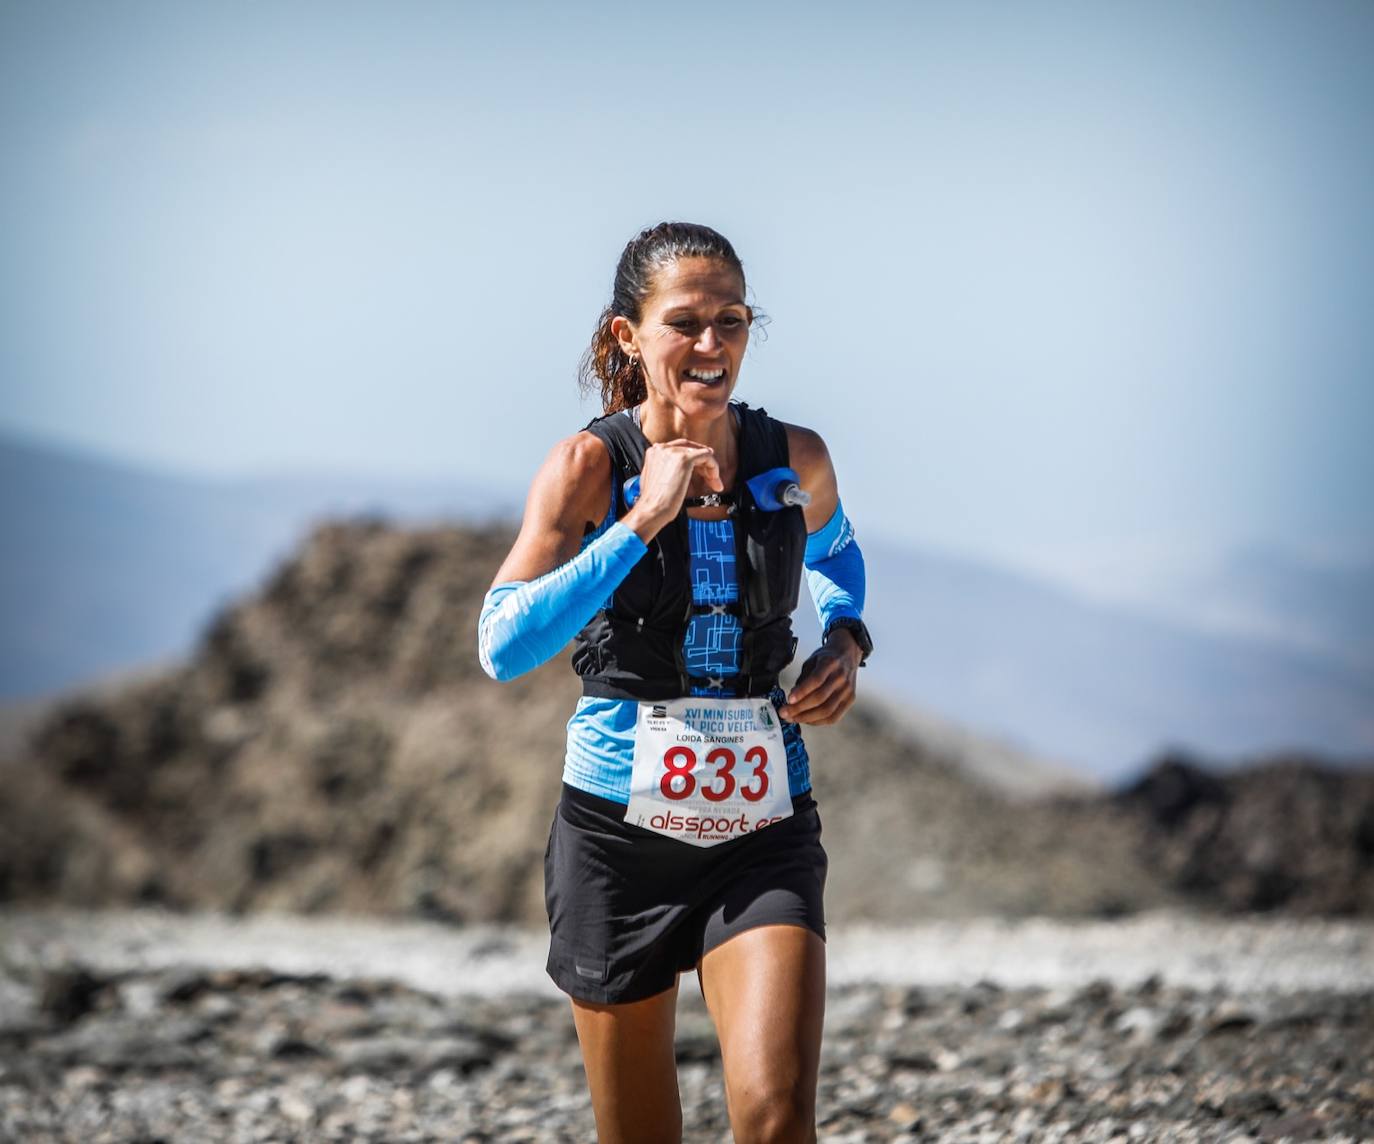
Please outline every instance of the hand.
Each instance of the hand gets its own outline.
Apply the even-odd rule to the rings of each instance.
[[[826,725],[838,722],[855,701],[857,676],[863,654],[852,634],[846,628],[834,628],[823,646],[809,656],[803,665],[797,682],[786,697],[786,702],[779,710],[780,716],[790,722],[816,725]]]
[[[659,531],[679,514],[694,474],[699,473],[708,488],[718,492],[724,489],[714,451],[709,447],[683,438],[664,443],[652,445],[647,449],[640,477],[639,497],[623,519],[646,543]]]

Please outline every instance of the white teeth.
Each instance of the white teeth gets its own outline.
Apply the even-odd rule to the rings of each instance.
[[[724,369],[710,371],[689,369],[685,371],[687,376],[694,379],[708,381],[716,380],[724,376]]]

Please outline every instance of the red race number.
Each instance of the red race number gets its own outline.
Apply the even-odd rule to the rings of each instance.
[[[661,792],[666,799],[681,800],[691,797],[696,787],[696,780],[691,773],[697,762],[696,754],[689,748],[679,745],[670,748],[665,754],[664,759],[665,772],[660,783]],[[682,789],[674,790],[674,779],[682,779]]]
[[[718,769],[712,778],[721,780],[722,785],[719,789],[703,783],[701,787],[701,793],[708,801],[719,802],[726,800],[734,793],[736,781],[732,773],[736,760],[734,752],[727,747],[718,747],[707,753],[706,762],[718,764]]]
[[[742,796],[747,800],[757,802],[767,794],[769,783],[767,770],[768,756],[765,747],[756,745],[748,750],[745,755],[745,762],[755,764],[750,778],[757,780],[757,786],[741,785],[739,789]]]

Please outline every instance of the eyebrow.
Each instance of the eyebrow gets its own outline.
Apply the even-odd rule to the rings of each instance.
[[[688,303],[675,304],[667,308],[665,314],[672,314],[685,311],[691,311],[701,308],[708,308],[713,305],[719,308],[725,308],[731,306],[741,306],[747,309],[747,305],[741,297],[729,301],[717,303],[706,302],[699,305]]]

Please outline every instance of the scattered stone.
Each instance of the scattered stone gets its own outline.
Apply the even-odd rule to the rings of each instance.
[[[920,1131],[923,1119],[918,1109],[913,1104],[902,1102],[894,1106],[888,1114],[888,1120],[902,1131],[914,1133]]]
[[[903,1069],[919,1072],[937,1072],[940,1066],[932,1054],[921,1050],[896,1050],[889,1055],[888,1060],[891,1068],[895,1070]]]
[[[1157,1036],[1166,1019],[1158,1010],[1144,1006],[1135,1006],[1123,1012],[1116,1020],[1114,1027],[1120,1032],[1141,1039],[1151,1039]]]
[[[202,996],[214,987],[209,975],[198,969],[172,971],[165,985],[164,998],[167,1002],[179,1003],[190,1002]]]
[[[1257,1019],[1252,1013],[1234,1005],[1222,1005],[1216,1010],[1207,1022],[1206,1031],[1207,1035],[1214,1035],[1240,1032],[1250,1028],[1256,1024]]]
[[[90,1004],[99,975],[51,974],[49,980],[85,983],[53,994],[85,996],[88,1007],[78,1021],[31,1027],[21,1040],[0,1037],[0,1140],[53,1141],[307,1140],[330,1142],[462,1140],[552,1142],[592,1138],[592,1118],[576,1039],[566,1002],[542,995],[441,998],[393,982],[249,971],[206,973],[204,986],[183,991],[186,971],[137,970],[109,992],[137,1004]],[[819,1087],[819,1115],[825,1140],[999,1142],[1360,1140],[1370,1134],[1374,1087],[1364,1070],[1374,1053],[1374,992],[1255,994],[1174,987],[1160,981],[1143,1004],[1140,990],[1097,982],[1072,994],[1033,988],[852,986],[831,989]],[[677,1043],[686,1139],[728,1140],[718,1045],[701,997],[686,989],[680,998]],[[1162,1030],[1189,1012],[1203,1034],[1172,1041]],[[209,1018],[204,1006],[228,1001]]]
[[[287,1034],[271,1038],[266,1048],[266,1055],[275,1060],[295,1060],[312,1057],[323,1057],[329,1054],[317,1045],[300,1037]]]
[[[1226,1116],[1242,1120],[1265,1114],[1282,1111],[1282,1106],[1273,1093],[1259,1088],[1232,1093],[1223,1101],[1222,1108]]]
[[[108,982],[80,965],[51,970],[45,974],[40,991],[40,1008],[61,1024],[71,1024],[93,1010],[97,996],[106,988]]]

